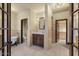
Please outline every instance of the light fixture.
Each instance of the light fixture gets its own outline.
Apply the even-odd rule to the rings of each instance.
[[[66,3],[54,3],[52,4],[51,4],[53,9],[60,8],[68,4]]]

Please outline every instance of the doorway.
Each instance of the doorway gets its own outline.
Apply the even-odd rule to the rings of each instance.
[[[22,19],[21,22],[21,43],[26,42],[27,42],[27,36],[28,24],[27,20],[29,19],[26,18],[24,19]]]
[[[55,42],[57,43],[58,42],[66,44],[68,44],[67,36],[68,30],[67,19],[58,19],[60,20],[56,20],[55,23],[55,31],[56,29],[55,34]]]

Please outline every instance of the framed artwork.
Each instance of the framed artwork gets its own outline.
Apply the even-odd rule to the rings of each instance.
[[[40,17],[42,18],[39,18],[39,28],[40,30],[44,30],[45,28],[45,21],[44,17]]]

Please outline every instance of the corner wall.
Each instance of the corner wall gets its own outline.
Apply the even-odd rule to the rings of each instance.
[[[49,5],[47,3],[45,6],[45,34],[44,43],[45,49],[47,49],[51,48],[52,44],[52,38],[53,40],[52,35],[52,18],[51,20],[52,15],[52,11]]]

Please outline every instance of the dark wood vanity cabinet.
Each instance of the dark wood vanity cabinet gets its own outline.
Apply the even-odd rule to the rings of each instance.
[[[38,45],[36,46],[44,47],[44,35],[42,34],[35,34],[31,35],[33,36],[33,45]]]

